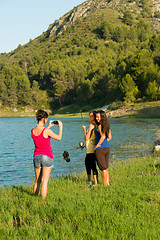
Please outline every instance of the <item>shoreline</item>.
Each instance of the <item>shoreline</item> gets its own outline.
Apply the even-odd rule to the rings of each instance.
[[[106,113],[108,118],[160,118],[160,101],[156,101],[154,102],[145,102],[124,104],[124,103],[120,106],[116,108],[105,109],[104,107],[99,108],[95,108],[95,110],[99,109],[103,109]],[[35,117],[36,111],[36,110],[31,109],[31,108],[20,111],[14,109],[10,109],[4,108],[5,109],[0,109],[0,118],[7,117]],[[82,118],[87,118],[89,114],[89,112],[79,112],[77,113],[55,114],[50,113],[50,117],[59,118],[79,118],[84,117]],[[51,110],[47,110],[45,111],[51,112]]]

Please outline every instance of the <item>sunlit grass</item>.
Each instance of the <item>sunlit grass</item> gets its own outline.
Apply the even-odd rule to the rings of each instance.
[[[32,193],[33,187],[32,185],[4,188],[0,188],[0,239],[79,239],[111,239],[115,240],[124,239],[153,239],[158,240],[160,236],[160,219],[159,215],[160,205],[160,162],[159,158],[148,156],[145,157],[126,161],[116,161],[112,163],[109,169],[110,177],[110,186],[105,188],[102,184],[101,177],[99,176],[100,184],[96,187],[90,187],[86,180],[86,174],[70,175],[61,179],[51,180],[49,184],[48,194],[46,199],[42,200],[40,196],[34,197]]]
[[[130,142],[126,145],[120,145],[120,149],[124,149],[129,150],[129,149],[138,150],[143,150],[152,149],[153,147],[153,145],[149,144],[141,143],[143,144],[137,143],[132,143]]]
[[[117,117],[124,118],[159,118],[160,116],[160,101],[155,101],[153,102],[144,102],[134,103],[114,102],[112,103],[106,112],[107,113],[109,117],[113,117],[113,118]],[[81,109],[79,106],[79,109],[74,112],[74,106],[71,112],[68,110],[72,107],[70,106],[66,107],[66,111],[62,111],[65,113],[61,113],[61,108],[59,111],[50,117],[59,118],[77,118],[75,117],[81,118],[81,112],[83,117],[88,117],[89,112],[94,109],[92,107],[88,105],[84,105]],[[27,109],[27,111],[26,112],[23,108],[17,110],[19,111],[14,111],[13,109],[5,108],[0,107],[0,117],[20,117],[35,116],[35,114],[36,110],[31,109]],[[104,106],[99,106],[99,108],[97,107],[95,110]],[[49,113],[52,110],[48,110]],[[111,112],[114,114],[109,114]],[[63,110],[64,106],[62,109]]]

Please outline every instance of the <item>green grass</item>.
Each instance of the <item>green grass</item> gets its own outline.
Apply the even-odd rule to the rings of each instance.
[[[106,112],[107,112],[108,117],[115,118],[160,118],[160,101],[153,101],[151,102],[139,102],[135,103],[115,102],[112,103]]]
[[[86,174],[74,175],[69,176],[62,179],[51,180],[49,184],[48,194],[45,200],[42,200],[40,196],[36,197],[32,195],[33,186],[27,185],[23,185],[18,187],[0,188],[0,239],[71,239],[75,240],[84,239],[96,240],[109,239],[117,240],[122,239],[135,239],[139,240],[156,239],[160,239],[160,161],[158,157],[146,156],[142,158],[129,160],[124,162],[120,161],[116,161],[111,164],[109,169],[111,186],[107,187],[103,187],[101,177],[99,177],[100,181],[99,186],[90,188],[86,180]]]
[[[134,143],[134,144],[130,142],[129,141],[127,145],[120,145],[120,147],[118,148],[123,149],[127,149],[142,150],[142,149],[146,150],[149,149],[147,150],[153,149],[153,144],[149,144],[145,143],[140,144],[136,143],[138,144]]]

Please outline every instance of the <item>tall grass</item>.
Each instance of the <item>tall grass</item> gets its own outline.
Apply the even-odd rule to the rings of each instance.
[[[9,188],[0,188],[0,239],[53,239],[94,240],[111,239],[115,240],[124,239],[133,239],[142,240],[153,239],[158,240],[160,237],[160,162],[158,157],[146,156],[142,158],[129,160],[124,162],[120,161],[116,161],[112,163],[109,169],[111,186],[107,187],[102,186],[101,177],[99,177],[100,181],[99,186],[90,188],[86,180],[86,174],[74,175],[70,175],[61,179],[51,180],[49,184],[47,199],[42,200],[40,196],[34,197],[32,193],[33,186],[27,185],[17,186],[13,186]]]

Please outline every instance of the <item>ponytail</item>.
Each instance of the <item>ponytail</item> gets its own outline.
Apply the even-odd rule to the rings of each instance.
[[[41,121],[44,117],[44,119],[48,118],[48,113],[46,111],[42,110],[38,110],[36,114],[36,116],[37,122]]]

